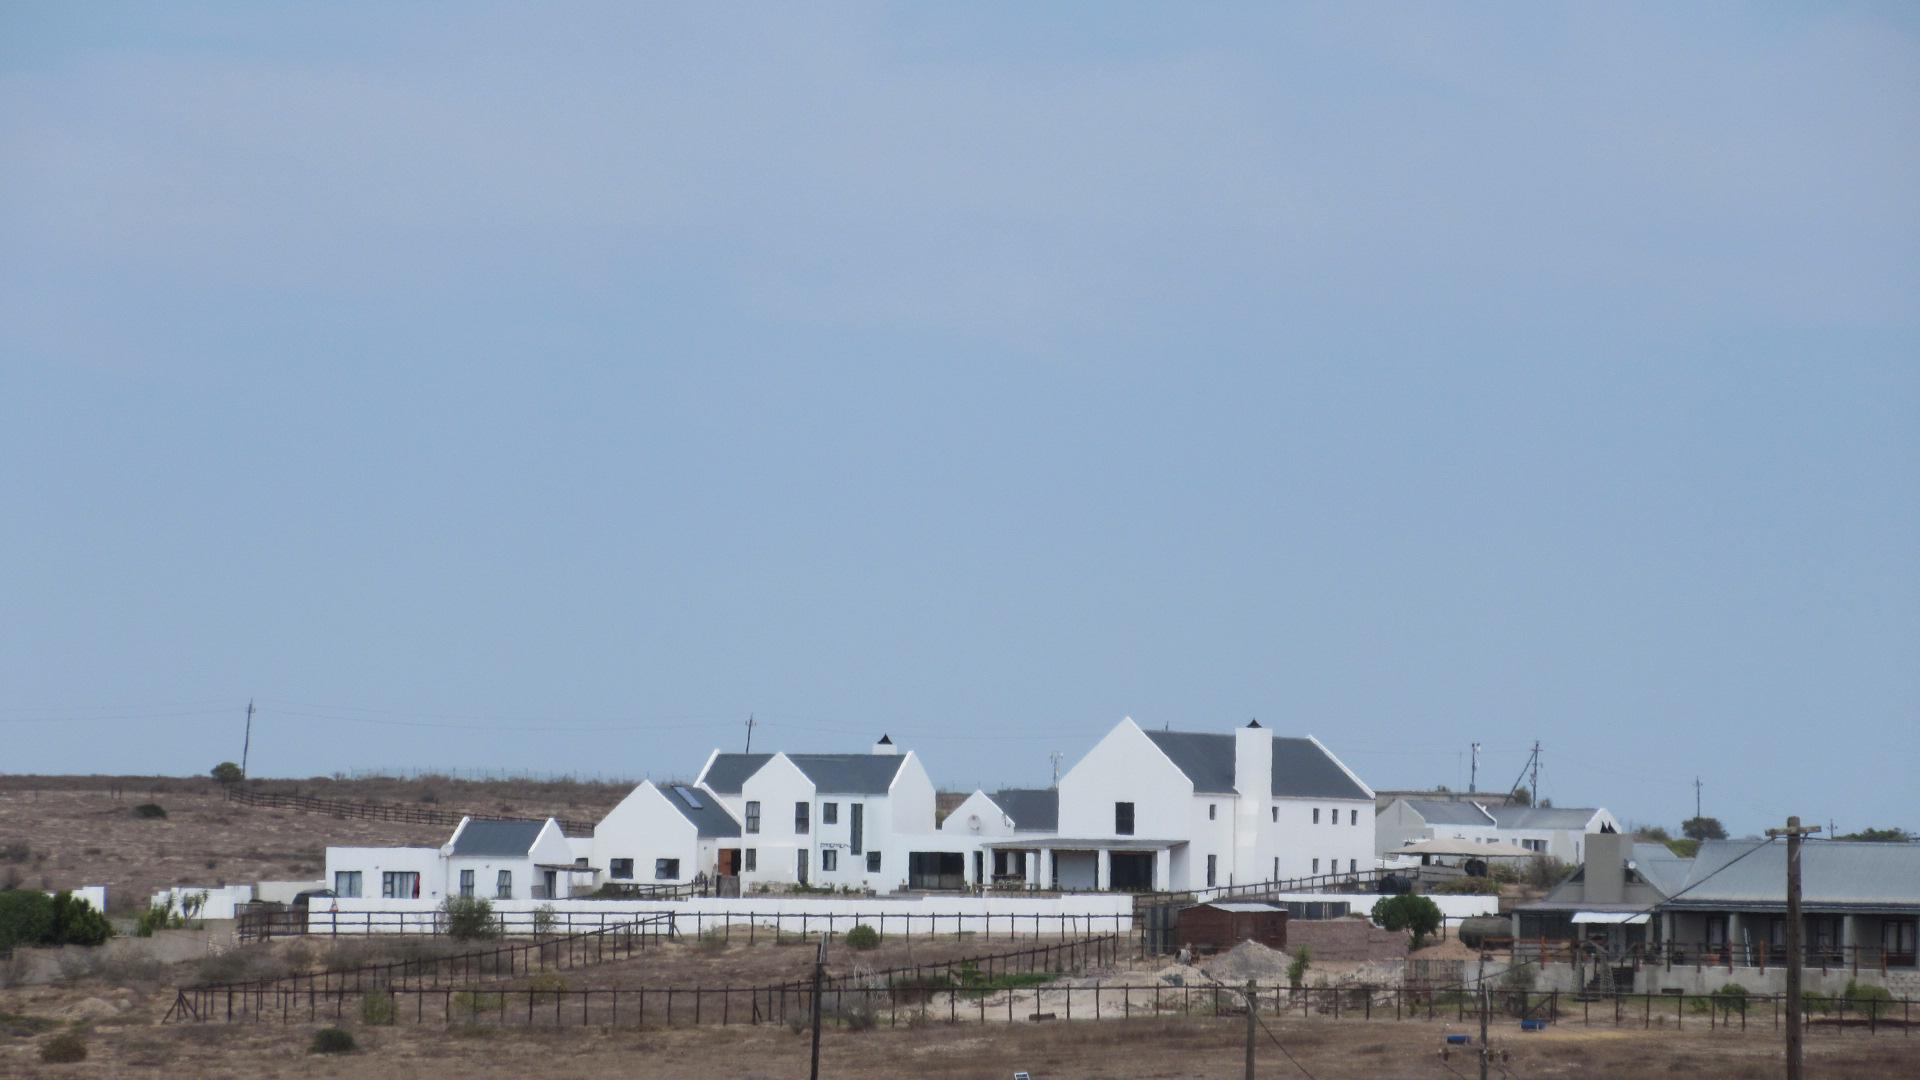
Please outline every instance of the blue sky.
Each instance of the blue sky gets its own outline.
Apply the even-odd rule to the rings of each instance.
[[[758,716],[757,746],[857,750],[883,730],[922,753],[943,786],[1046,781],[1049,750],[1075,757],[1118,718],[1218,731],[1247,720],[1323,738],[1377,787],[1461,782],[1470,741],[1503,787],[1540,739],[1547,796],[1669,824],[1690,813],[1697,773],[1708,811],[1747,831],[1787,816],[1920,828],[1920,199],[1920,23],[1901,5],[1443,7],[1051,5],[667,8],[10,4],[0,24],[0,770],[197,772],[237,753],[245,701],[258,697],[254,772],[298,776],[385,765],[684,775]]]

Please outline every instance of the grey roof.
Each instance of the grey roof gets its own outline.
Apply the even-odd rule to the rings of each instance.
[[[1647,883],[1664,895],[1671,896],[1684,886],[1693,860],[1676,855],[1664,844],[1653,842],[1632,844],[1630,855],[1636,870]]]
[[[1536,807],[1520,805],[1493,807],[1490,811],[1499,827],[1506,829],[1583,829],[1599,811],[1595,808]]]
[[[1003,789],[994,793],[989,797],[1013,820],[1016,831],[1052,831],[1058,828],[1058,789]]]
[[[1327,753],[1310,739],[1274,736],[1272,796],[1368,799],[1366,791]],[[1149,730],[1144,732],[1191,781],[1197,794],[1235,794],[1235,735],[1225,734]]]
[[[740,794],[744,781],[772,758],[773,754],[722,753],[715,755],[700,781],[716,793],[734,795]]]
[[[1465,801],[1408,799],[1404,801],[1430,825],[1470,825],[1487,827],[1495,825],[1495,818],[1485,809],[1476,803]]]
[[[904,755],[860,753],[840,754],[791,754],[786,756],[814,783],[817,793],[882,795],[886,793],[905,759]]]
[[[1920,910],[1920,844],[1831,841],[1810,841],[1802,845],[1803,903],[1810,907]],[[1785,909],[1785,843],[1740,857],[1768,840],[1704,841],[1690,867],[1684,893],[1672,902],[1683,907]]]
[[[457,856],[524,856],[529,852],[545,824],[545,820],[468,820],[454,841],[452,853]]]
[[[697,835],[703,837],[736,837],[741,835],[740,825],[717,799],[688,785],[675,784],[659,788],[661,795],[685,818],[696,827]],[[699,804],[698,808],[691,804],[681,794],[682,788],[690,791]]]

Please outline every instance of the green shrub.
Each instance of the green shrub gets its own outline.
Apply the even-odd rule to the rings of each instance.
[[[498,931],[490,903],[485,898],[453,896],[446,899],[440,908],[445,919],[447,934],[457,940],[475,940],[495,937]]]
[[[1863,984],[1851,979],[1843,991],[1849,1011],[1856,1010],[1869,1017],[1887,1016],[1894,997],[1886,987],[1872,984]]]
[[[1443,917],[1439,907],[1429,898],[1412,894],[1385,897],[1376,902],[1371,911],[1371,918],[1377,924],[1388,930],[1409,930],[1412,935],[1412,947],[1417,949],[1423,946],[1426,937],[1442,926]]]
[[[145,938],[152,937],[155,931],[169,928],[176,924],[178,920],[167,905],[156,903],[151,905],[136,918],[135,936]]]
[[[223,761],[210,770],[210,777],[218,782],[225,784],[235,783],[244,779],[244,773],[239,765],[230,761]]]
[[[51,1063],[68,1063],[84,1061],[87,1057],[88,1051],[83,1034],[76,1030],[68,1030],[54,1035],[41,1045],[39,1053],[41,1061]]]
[[[390,992],[380,991],[370,991],[363,996],[360,1013],[362,1022],[371,1025],[390,1025],[395,1023],[397,1010],[394,997]]]
[[[1310,952],[1304,945],[1295,952],[1288,967],[1287,974],[1289,986],[1297,989],[1303,985],[1305,973],[1311,965],[1311,957]]]
[[[164,807],[154,803],[143,803],[134,807],[132,811],[134,817],[141,819],[165,819],[168,815]]]
[[[1730,1000],[1737,1003],[1744,1002],[1750,992],[1743,985],[1730,982],[1711,992],[1711,996],[1718,999]]]
[[[852,949],[864,951],[878,947],[881,942],[881,935],[873,927],[860,923],[847,932],[844,939],[846,946]]]
[[[84,900],[74,897],[70,891],[61,891],[53,897],[53,925],[51,944],[63,945],[99,946],[113,935],[113,928],[107,917]]]
[[[0,950],[7,950],[17,946],[51,943],[55,925],[55,912],[54,899],[37,890],[9,890],[0,893]]]
[[[540,936],[547,936],[553,934],[557,923],[557,914],[552,904],[543,904],[535,909],[532,914],[532,922],[535,935]]]
[[[1430,892],[1442,895],[1497,895],[1501,889],[1499,883],[1494,877],[1463,877],[1439,882],[1431,887]]]
[[[356,1048],[355,1040],[349,1032],[336,1027],[324,1027],[315,1032],[310,1047],[310,1053],[332,1054],[353,1052]]]
[[[544,973],[529,979],[528,988],[531,992],[530,997],[534,1004],[548,1003],[558,1001],[567,989],[566,979],[556,973]]]

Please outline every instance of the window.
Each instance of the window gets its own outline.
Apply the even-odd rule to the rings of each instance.
[[[1211,887],[1216,884],[1217,876],[1217,855],[1210,854],[1207,856],[1206,871],[1206,886]]]
[[[1210,803],[1208,808],[1209,816],[1209,820],[1217,820],[1217,804]]]
[[[1312,873],[1317,875],[1319,873],[1320,863],[1320,859],[1316,858],[1312,860]]]
[[[502,899],[510,899],[512,895],[512,871],[502,869],[497,874],[496,897]]]
[[[744,853],[744,871],[751,872],[757,871],[757,849],[753,848],[747,848]]]
[[[760,830],[760,803],[756,801],[748,801],[745,805],[745,832],[749,834],[757,834]]]
[[[867,873],[879,873],[881,870],[881,852],[876,850],[867,852],[866,859]]]
[[[415,872],[389,872],[382,873],[382,898],[419,898],[419,874]]]
[[[334,891],[336,896],[344,898],[359,898],[362,894],[362,871],[337,871],[334,876]]]
[[[1546,849],[1546,841],[1542,839],[1523,839],[1521,842],[1522,846],[1529,851],[1540,853],[1544,853]]]
[[[824,802],[822,808],[821,821],[823,825],[838,824],[838,802]]]
[[[855,802],[850,806],[851,813],[849,843],[849,851],[855,855],[860,855],[863,850],[864,818],[864,804]]]
[[[677,880],[679,876],[679,860],[671,858],[660,858],[655,861],[654,876],[656,880]]]
[[[475,896],[475,871],[471,869],[461,869],[459,877],[459,896],[469,898]]]
[[[634,860],[630,858],[617,858],[610,860],[609,871],[611,879],[632,880],[634,872]]]
[[[1357,809],[1350,809],[1350,825],[1357,825],[1358,819],[1358,813]]]
[[[837,850],[829,848],[821,852],[820,867],[823,872],[832,872],[837,870]]]
[[[1271,880],[1278,881],[1280,877],[1280,861],[1278,857],[1274,857],[1273,862],[1273,867]]]
[[[1357,872],[1357,859],[1349,859],[1349,873]]]
[[[808,851],[804,847],[796,851],[796,874],[798,882],[803,885],[808,882]]]
[[[1271,819],[1273,823],[1277,823],[1278,819],[1278,807],[1274,806],[1270,808]]]
[[[1312,824],[1320,824],[1320,815],[1321,813],[1319,808],[1313,808],[1311,812],[1312,814]]]
[[[809,804],[802,801],[795,804],[794,823],[794,833],[799,834],[806,834],[810,831],[809,826]]]
[[[1115,832],[1119,835],[1132,835],[1134,831],[1134,813],[1135,805],[1131,802],[1115,802]]]

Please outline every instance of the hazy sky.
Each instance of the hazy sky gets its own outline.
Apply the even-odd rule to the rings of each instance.
[[[942,786],[1046,782],[1049,750],[1075,758],[1118,719],[1220,732],[1253,716],[1280,732],[1318,734],[1376,787],[1464,783],[1467,744],[1484,742],[1490,785],[1505,788],[1540,739],[1545,795],[1670,824],[1691,813],[1697,774],[1710,812],[1747,831],[1787,816],[1920,828],[1920,25],[1911,5],[1408,6],[948,5],[722,8],[57,4],[0,7],[0,770],[197,772],[239,754],[244,703],[256,696],[255,774],[449,766],[686,776],[757,714],[756,748],[861,749],[883,730],[922,754]]]

